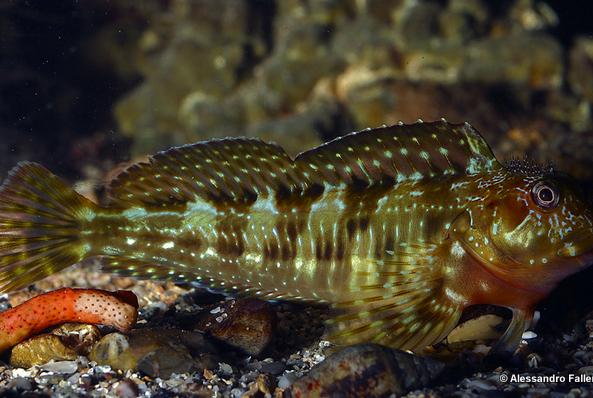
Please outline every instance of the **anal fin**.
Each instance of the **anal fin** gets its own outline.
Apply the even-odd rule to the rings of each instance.
[[[167,281],[175,283],[191,283],[210,290],[216,293],[231,294],[237,296],[249,296],[258,298],[264,300],[271,300],[285,298],[286,294],[281,291],[271,290],[264,290],[251,286],[240,284],[231,284],[226,281],[206,276],[200,273],[195,272],[190,268],[172,264],[157,264],[144,261],[137,259],[112,256],[101,256],[100,261],[101,271],[119,276],[160,281]]]

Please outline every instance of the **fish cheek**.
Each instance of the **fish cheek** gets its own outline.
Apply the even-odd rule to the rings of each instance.
[[[497,254],[503,258],[507,256],[521,262],[526,254],[526,245],[529,242],[533,243],[531,239],[527,239],[530,230],[532,226],[529,222],[525,223],[526,218],[530,216],[530,209],[523,198],[513,195],[505,198],[497,203],[493,213],[492,225],[489,227],[491,240],[494,246],[493,248]]]
[[[515,231],[523,222],[529,214],[529,207],[525,198],[513,195],[514,196],[508,196],[499,202],[496,206],[495,216],[493,222],[498,223],[500,227],[500,231],[503,233]]]

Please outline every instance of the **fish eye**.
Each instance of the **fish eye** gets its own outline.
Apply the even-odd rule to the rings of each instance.
[[[552,183],[545,181],[538,181],[533,187],[531,193],[533,199],[536,204],[541,207],[545,209],[549,209],[553,208],[557,206],[559,202],[559,194],[558,190]]]

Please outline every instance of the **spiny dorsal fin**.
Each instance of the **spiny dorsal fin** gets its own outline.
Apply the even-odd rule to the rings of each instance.
[[[361,183],[365,185],[371,185],[385,181],[399,181],[411,178],[421,178],[444,174],[468,173],[472,174],[500,167],[490,148],[477,131],[468,124],[451,124],[443,121],[426,123],[421,122],[410,125],[397,125],[366,130],[341,137],[298,155],[295,161],[306,175],[320,176],[332,185]]]
[[[473,173],[490,170],[500,166],[485,141],[469,124],[456,125],[442,122],[384,127],[351,134],[302,153],[293,161],[281,147],[255,139],[245,138],[217,139],[170,149],[150,157],[148,163],[137,163],[125,170],[110,184],[109,191],[112,205],[166,207],[185,204],[199,198],[214,204],[231,205],[252,204],[259,195],[281,191],[283,195],[300,195],[310,189],[327,184],[332,186],[362,184],[367,186],[386,182],[390,183],[412,178],[418,179],[442,174]]]
[[[214,203],[232,203],[236,204],[249,203],[257,199],[258,195],[270,191],[274,192],[281,188],[291,191],[299,190],[304,182],[294,163],[281,147],[255,139],[245,138],[227,138],[207,141],[170,149],[150,157],[147,163],[137,163],[126,169],[110,183],[109,194],[113,204],[123,206],[129,205],[168,206],[194,201],[196,196]]]

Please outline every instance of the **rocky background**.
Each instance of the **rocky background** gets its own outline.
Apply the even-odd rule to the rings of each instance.
[[[122,164],[171,146],[214,137],[240,135],[255,136],[278,142],[293,154],[350,131],[392,123],[445,118],[453,122],[468,121],[482,132],[501,159],[527,155],[578,177],[588,190],[593,180],[593,117],[591,110],[593,99],[593,8],[576,2],[521,0],[308,0],[89,0],[82,2],[10,1],[0,2],[0,175],[4,175],[19,160],[37,160],[77,185],[86,195],[101,195],[101,186]],[[18,395],[24,392],[132,396],[140,394],[219,394],[226,396],[281,394],[300,377],[320,378],[318,370],[307,377],[308,370],[332,352],[318,337],[320,309],[238,301],[239,305],[188,287],[162,286],[104,277],[81,270],[5,299],[5,307],[17,304],[26,296],[61,285],[134,288],[144,300],[144,327],[155,330],[142,336],[123,337],[101,330],[54,332],[35,344],[50,344],[55,365],[24,369],[49,357],[29,358],[0,368],[0,393]],[[565,282],[548,300],[540,305],[541,319],[522,356],[494,363],[477,361],[475,347],[452,360],[417,363],[376,347],[358,347],[324,363],[336,363],[350,357],[369,359],[358,364],[363,368],[381,362],[384,372],[350,385],[354,389],[387,384],[386,390],[402,393],[419,388],[426,395],[542,396],[551,393],[584,396],[593,393],[591,384],[500,384],[500,372],[591,372],[593,360],[592,320],[593,299],[588,298],[593,272],[586,272]],[[224,313],[248,326],[263,325],[260,333],[270,339],[247,343],[262,350],[248,353],[235,341],[227,341],[238,333],[212,329]],[[92,345],[72,347],[71,334],[93,337]],[[178,367],[162,373],[158,358],[177,358]],[[415,373],[417,382],[403,385],[399,366],[405,366],[404,379]],[[315,384],[347,388],[349,383],[326,380]],[[123,357],[135,372],[116,370]],[[478,328],[501,321],[481,316]],[[125,346],[150,348],[125,353]],[[162,332],[164,325],[180,332]]]

